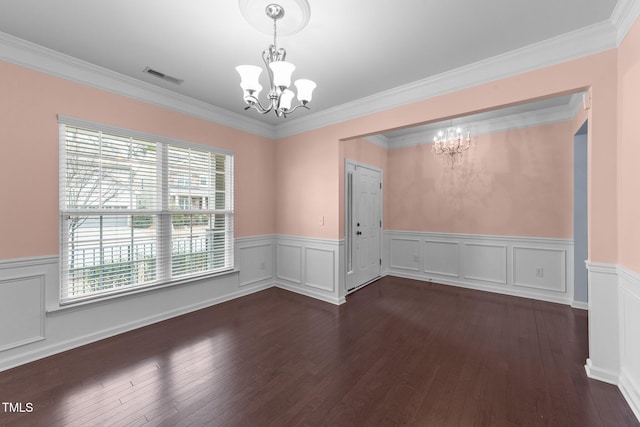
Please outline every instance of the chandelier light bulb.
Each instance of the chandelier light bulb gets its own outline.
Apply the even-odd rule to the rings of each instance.
[[[445,130],[447,131],[440,130],[434,138],[434,143],[431,150],[436,157],[440,159],[443,163],[448,165],[452,168],[461,161],[464,152],[470,149],[472,145],[472,141],[470,137],[470,132],[466,130],[466,137],[463,136],[463,131],[462,127],[450,127]]]
[[[295,65],[291,63],[284,61],[279,61],[275,62],[271,62],[269,65],[273,73],[273,84],[281,90],[288,88],[291,84],[291,78],[292,74],[295,69]]]
[[[297,89],[297,96],[298,100],[304,104],[307,104],[310,100],[311,102],[313,90],[317,87],[316,83],[310,80],[306,79],[297,79],[294,83]]]
[[[251,65],[241,65],[236,67],[236,69],[239,74],[241,78],[241,88],[246,91],[258,91],[261,89],[261,85],[259,83],[259,78],[263,68]]]
[[[291,109],[291,104],[293,99],[295,95],[291,90],[285,89],[282,93],[280,97],[279,108],[280,109],[284,112],[286,112]]]

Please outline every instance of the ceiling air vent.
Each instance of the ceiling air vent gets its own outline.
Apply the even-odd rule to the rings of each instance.
[[[146,73],[169,82],[177,85],[181,84],[185,80],[171,76],[150,68],[151,67],[146,67],[143,71]]]

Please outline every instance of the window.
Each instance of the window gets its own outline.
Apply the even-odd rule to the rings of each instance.
[[[67,118],[60,118],[60,204],[61,238],[60,263],[61,269],[60,304],[70,303],[174,282],[233,269],[233,154],[221,150],[83,122]],[[202,176],[206,177],[207,185],[202,185]]]

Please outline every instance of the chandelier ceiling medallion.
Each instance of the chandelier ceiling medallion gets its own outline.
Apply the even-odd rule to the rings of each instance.
[[[440,159],[442,163],[452,168],[461,163],[463,153],[471,148],[473,144],[468,129],[465,133],[461,127],[455,127],[451,126],[444,131],[440,130],[434,138],[434,143],[432,147],[432,151],[436,157]]]
[[[252,65],[240,65],[235,68],[240,75],[244,101],[246,105],[245,110],[253,108],[263,115],[273,110],[278,117],[285,117],[301,107],[307,109],[316,85],[313,81],[306,79],[299,79],[294,82],[297,92],[298,104],[291,106],[295,95],[291,88],[291,77],[296,66],[286,60],[286,50],[277,46],[277,34],[278,22],[285,17],[285,8],[282,4],[268,3],[264,9],[265,15],[273,21],[273,44],[263,51],[262,58],[267,70],[269,81],[269,91],[267,97],[266,106],[258,99],[263,86],[258,82],[263,68]],[[281,0],[281,2],[293,7],[294,25],[286,28],[289,33],[298,32],[309,20],[309,8],[305,0]],[[240,7],[243,14],[248,21],[258,28],[264,31],[264,25],[256,19],[254,6],[263,0],[240,0]],[[261,21],[267,21],[263,16]]]

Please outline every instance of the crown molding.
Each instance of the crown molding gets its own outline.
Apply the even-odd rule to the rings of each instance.
[[[282,138],[339,123],[415,102],[553,65],[615,48],[620,44],[640,13],[640,0],[618,0],[610,19],[484,60],[318,112],[275,125],[268,124],[156,86],[0,32],[0,60],[32,69],[138,100],[236,129],[272,139]]]
[[[534,111],[514,114],[483,120],[474,120],[473,116],[469,116],[463,121],[453,121],[453,125],[470,129],[473,136],[496,133],[511,130],[553,124],[573,120],[582,103],[582,94],[575,94],[568,104]],[[433,143],[433,138],[443,127],[443,123],[435,123],[421,127],[419,132],[392,138],[387,137],[387,149],[393,149]],[[370,140],[370,136],[364,139]]]
[[[250,133],[275,140],[275,126],[265,123],[159,87],[78,59],[7,34],[0,32],[0,60],[106,91],[137,100],[160,106],[171,110]]]
[[[611,21],[607,20],[546,40],[424,79],[332,108],[321,111],[280,124],[276,128],[277,138],[288,137],[303,132],[332,125],[349,120],[452,92],[568,61],[612,49],[617,47],[618,30]]]
[[[640,14],[640,1],[636,0],[618,0],[611,16],[610,21],[617,29],[617,36],[616,43],[618,47],[622,42]]]

